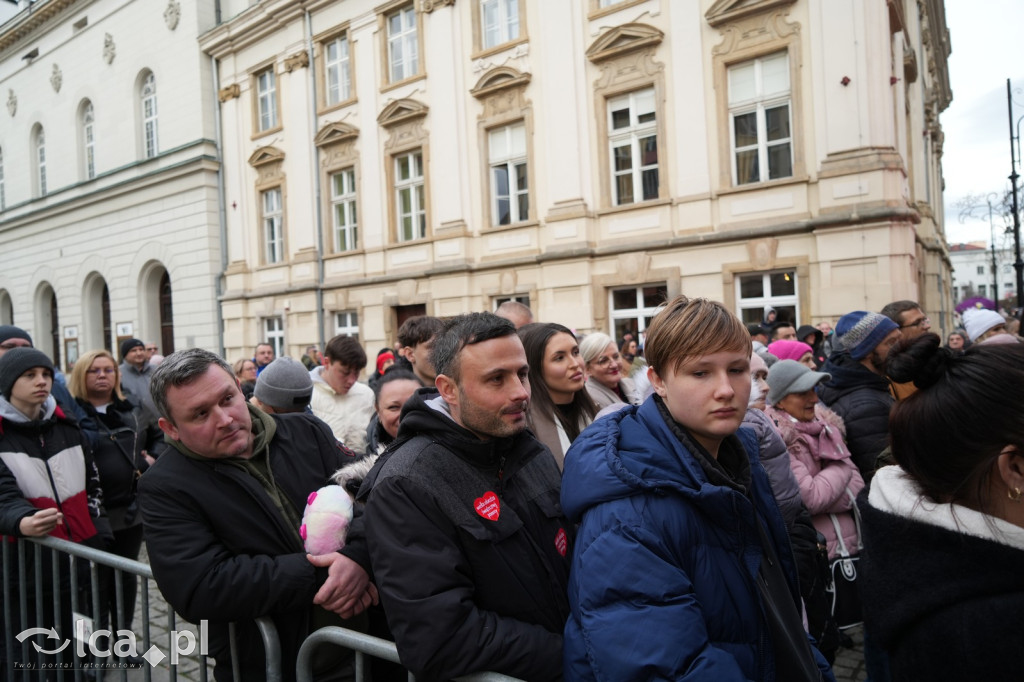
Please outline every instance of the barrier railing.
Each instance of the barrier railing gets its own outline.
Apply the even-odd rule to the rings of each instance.
[[[12,543],[2,536],[2,580],[0,598],[3,614],[0,680],[29,682],[56,678],[57,682],[86,680],[86,670],[118,670],[120,682],[128,682],[129,667],[105,666],[99,660],[119,651],[117,646],[109,644],[103,652],[94,652],[91,640],[97,633],[77,632],[82,642],[76,641],[69,614],[87,612],[81,608],[82,594],[88,594],[92,603],[87,605],[95,625],[101,622],[100,581],[100,566],[114,570],[116,630],[126,631],[121,615],[125,598],[121,580],[123,574],[135,575],[141,582],[139,593],[141,620],[131,632],[133,639],[141,629],[142,643],[135,651],[144,660],[141,669],[144,682],[152,682],[153,669],[168,657],[153,642],[150,595],[152,572],[150,565],[76,543],[50,537],[18,539]],[[394,642],[339,627],[324,627],[310,634],[300,647],[296,670],[298,682],[312,682],[313,651],[326,644],[353,650],[355,682],[370,680],[368,658],[401,664]],[[168,606],[166,614],[166,650],[173,653],[166,664],[170,682],[177,682],[180,664],[175,662],[179,653],[198,662],[198,682],[208,681],[208,656],[202,652],[195,654],[195,636],[189,631],[178,631],[176,613]],[[282,682],[282,648],[273,620],[264,617],[255,620],[265,648],[267,682]],[[479,673],[459,678],[460,682],[522,682],[499,673]],[[235,682],[240,681],[234,626],[228,626]],[[34,602],[36,618],[43,614],[43,622],[29,622],[29,598]],[[87,563],[90,591],[78,590]],[[178,638],[187,634],[192,652],[181,651]],[[20,660],[33,666],[15,669],[14,656]],[[27,580],[30,565],[33,572],[31,581]]]

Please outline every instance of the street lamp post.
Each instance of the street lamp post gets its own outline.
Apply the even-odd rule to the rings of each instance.
[[[985,204],[977,203],[978,197],[968,197],[960,204],[961,208],[959,219],[962,224],[967,218],[972,217],[978,210],[987,208],[990,230],[990,243],[992,286],[992,299],[996,304],[997,311],[999,307],[998,280],[999,274],[998,270],[993,212],[998,206],[999,194],[991,191],[984,199]]]
[[[1013,106],[1011,94],[1011,80],[1007,78],[1007,92],[1010,134],[1011,164],[1011,173],[1009,177],[1011,183],[1012,211],[1015,251],[1015,259],[1014,266],[1016,273],[1017,307],[1021,309],[1020,315],[1024,315],[1024,262],[1021,257],[1021,234],[1017,190],[1017,160],[1018,154],[1013,143],[1019,140],[1019,132],[1015,135],[1015,128],[1013,118]],[[1020,118],[1017,122],[1017,130],[1019,130]]]

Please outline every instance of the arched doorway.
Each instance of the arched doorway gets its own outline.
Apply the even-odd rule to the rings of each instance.
[[[52,359],[56,367],[61,367],[61,335],[59,323],[58,304],[54,289],[49,283],[44,281],[39,286],[36,291],[34,306],[35,330],[33,334],[33,340],[35,347]]]
[[[0,290],[0,324],[10,325],[14,325],[13,306],[12,301],[10,296],[6,290]]]
[[[171,282],[168,274],[165,269],[160,280],[160,350],[165,356],[174,352],[174,335],[173,312]]]
[[[109,290],[105,279],[97,273],[92,273],[87,277],[83,287],[82,305],[83,305],[81,344],[81,352],[100,349],[111,351],[113,347],[112,334],[112,325]]]

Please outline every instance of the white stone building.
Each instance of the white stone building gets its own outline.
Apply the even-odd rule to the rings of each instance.
[[[220,348],[217,285],[222,268],[218,211],[218,158],[211,60],[200,50],[195,37],[215,24],[214,3],[177,0],[38,0],[27,4],[0,26],[0,243],[0,323],[15,323],[32,333],[36,345],[67,366],[79,353],[103,347],[116,349],[118,340],[130,335],[157,342],[162,352],[188,346]]]
[[[949,252],[953,270],[953,294],[954,304],[969,298],[982,297],[994,300],[1009,310],[1016,306],[1016,293],[1013,249],[996,245],[995,254],[986,241],[949,244]]]
[[[358,333],[370,352],[393,341],[399,323],[410,314],[450,315],[493,307],[508,297],[528,302],[539,320],[556,320],[581,331],[642,329],[662,297],[680,292],[722,300],[746,320],[759,319],[766,304],[801,323],[811,323],[904,298],[917,299],[942,327],[951,319],[950,267],[943,233],[940,114],[951,99],[946,63],[950,48],[942,0],[703,0],[694,3],[663,0],[345,0],[222,0],[224,22],[200,37],[200,44],[217,62],[224,151],[228,262],[222,304],[229,356],[268,336],[298,357],[303,346],[340,332]]]

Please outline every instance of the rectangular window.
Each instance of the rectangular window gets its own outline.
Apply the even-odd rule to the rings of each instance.
[[[609,294],[609,306],[611,322],[611,334],[617,345],[627,331],[638,335],[638,343],[642,346],[643,336],[647,327],[653,319],[661,305],[667,301],[667,286],[662,283],[643,286],[611,290]]]
[[[659,198],[659,181],[655,93],[652,87],[608,100],[608,121],[611,167],[611,178],[614,205],[622,205]]]
[[[519,37],[519,0],[480,0],[481,21],[483,40],[483,48],[488,49],[514,40]]]
[[[489,161],[491,171],[492,225],[504,225],[529,220],[529,200],[525,125],[521,122],[493,130],[488,133]]]
[[[764,318],[766,308],[770,307],[776,310],[778,321],[788,321],[799,327],[798,312],[798,294],[795,270],[786,270],[766,273],[755,273],[738,276],[739,286],[737,292],[737,309],[743,324],[760,323]]]
[[[508,302],[515,302],[520,303],[528,307],[530,306],[530,299],[528,295],[515,295],[513,296],[500,296],[493,299],[492,311],[497,309],[501,304]]]
[[[281,316],[274,316],[263,319],[264,334],[263,337],[274,349],[275,358],[283,357],[285,354],[285,341],[283,324],[283,320]]]
[[[978,292],[978,296],[979,296],[983,297],[987,295],[987,288],[985,284],[979,284],[977,288]]]
[[[335,335],[343,335],[350,336],[358,340],[359,336],[358,315],[356,311],[340,311],[335,313]]]
[[[395,157],[394,164],[396,200],[397,232],[398,241],[401,242],[425,238],[426,234],[425,197],[422,152],[418,150]]]
[[[331,175],[331,196],[334,236],[334,248],[337,253],[356,249],[358,236],[355,178],[354,168],[348,168]]]
[[[599,0],[599,7],[603,8],[611,6],[619,3],[624,0]]]
[[[280,187],[261,192],[264,248],[264,259],[266,263],[280,263],[283,259],[283,226],[282,195]]]
[[[150,72],[144,81],[141,100],[143,117],[143,130],[145,158],[152,158],[158,154],[158,124],[157,101],[155,89],[155,77]]]
[[[788,53],[782,52],[732,66],[728,71],[728,89],[733,172],[734,184],[740,185],[793,176],[793,155],[790,78]]]
[[[419,74],[418,38],[417,31],[417,14],[414,6],[411,5],[386,16],[388,43],[388,55],[390,82],[394,83]]]
[[[37,159],[38,177],[40,192],[41,196],[46,194],[47,190],[46,156],[45,149],[45,140],[42,131],[39,131],[37,141]]]
[[[83,123],[83,133],[86,173],[87,179],[95,179],[95,154],[94,125],[91,106]]]
[[[325,51],[326,85],[326,99],[328,107],[348,100],[352,97],[351,68],[349,46],[347,35],[342,35],[327,43]]]
[[[980,275],[986,274],[984,272],[984,267],[983,265],[979,265],[978,267],[977,265],[977,274]]]
[[[260,132],[278,127],[278,119],[276,89],[276,79],[273,67],[260,72],[256,75],[257,89],[258,127]]]

